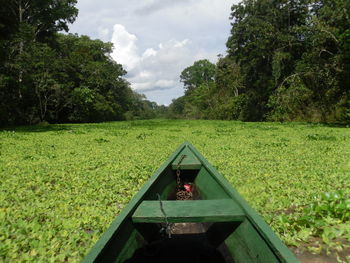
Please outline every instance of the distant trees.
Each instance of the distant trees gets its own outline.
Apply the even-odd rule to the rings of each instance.
[[[194,90],[202,85],[209,85],[210,82],[214,81],[215,73],[215,65],[210,62],[206,59],[197,61],[191,66],[183,70],[180,76],[180,81],[184,83],[184,88],[186,93],[190,94]]]
[[[180,76],[180,80],[184,83],[185,95],[184,97],[181,97],[173,101],[169,108],[170,112],[171,112],[173,117],[202,118],[205,118],[212,105],[212,99],[210,95],[213,90],[215,84],[214,77],[215,79],[216,66],[207,60],[206,59],[197,61],[192,65],[183,70]]]
[[[184,118],[225,119],[229,120],[234,119],[243,119],[239,112],[241,108],[242,101],[244,101],[246,96],[244,93],[245,87],[244,87],[239,65],[229,57],[220,57],[217,64],[213,64],[207,60],[196,61],[192,66],[186,68],[181,74],[180,79],[184,83],[185,95],[172,101],[172,103],[169,107],[169,115],[176,118]]]
[[[57,33],[63,30],[67,31],[69,23],[73,23],[78,13],[75,0],[52,0],[42,1],[20,0],[0,0],[0,125],[29,124],[46,121],[53,122],[87,122],[162,117],[223,119],[249,121],[269,120],[276,121],[314,121],[331,122],[335,121],[350,122],[350,0],[244,0],[231,8],[232,30],[227,42],[227,56],[220,56],[216,65],[205,59],[197,61],[182,71],[180,78],[185,90],[185,95],[177,99],[167,108],[146,100],[144,96],[133,91],[124,77],[125,69],[111,58],[112,44],[82,36]]]
[[[129,83],[123,77],[127,72],[110,57],[113,47],[111,43],[105,43],[99,40],[91,40],[88,36],[68,35],[57,33],[62,30],[68,31],[68,24],[74,22],[78,12],[75,6],[77,0],[69,0],[59,1],[1,0],[0,5],[0,125],[31,124],[45,121],[52,122],[90,122],[154,117],[158,106],[153,104],[140,95],[131,90]]]
[[[228,55],[220,58],[215,68],[211,66],[210,72],[216,72],[211,77],[211,81],[203,87],[191,83],[205,83],[205,78],[200,79],[201,74],[205,76],[204,68],[196,66],[203,61],[194,62],[194,65],[184,70],[181,75],[185,90],[185,96],[172,102],[179,105],[178,100],[182,102],[183,107],[182,116],[192,118],[204,118],[237,119],[248,121],[269,120],[288,121],[292,120],[315,121],[350,121],[350,19],[350,2],[346,0],[258,0],[244,0],[240,3],[231,7],[232,30],[227,42]],[[180,108],[170,104],[170,109]]]

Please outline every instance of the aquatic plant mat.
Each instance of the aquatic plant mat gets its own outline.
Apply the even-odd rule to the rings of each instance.
[[[178,146],[185,141],[191,142],[230,182],[235,188],[264,218],[288,246],[316,254],[329,253],[345,262],[348,255],[349,222],[350,148],[350,128],[303,123],[250,123],[218,121],[151,120],[92,124],[70,124],[7,128],[0,130],[0,262],[79,262],[95,243],[132,197]]]

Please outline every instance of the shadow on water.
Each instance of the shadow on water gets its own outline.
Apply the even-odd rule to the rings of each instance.
[[[54,131],[52,132],[59,131],[66,131],[73,130],[78,127],[74,127],[73,125],[69,125],[51,124],[53,125],[47,124],[49,125],[43,125],[23,126],[18,126],[6,127],[2,127],[0,128],[0,132],[6,132],[4,131],[12,132],[12,131],[20,133],[41,132],[49,132]]]
[[[49,132],[70,131],[72,132],[86,130],[114,130],[118,127],[118,130],[129,130],[134,128],[143,127],[141,128],[148,127],[157,128],[164,127],[169,128],[169,126],[173,126],[177,127],[180,121],[175,120],[171,122],[160,119],[155,119],[153,120],[148,120],[126,121],[103,122],[99,123],[79,123],[57,124],[44,124],[21,126],[14,126],[0,127],[0,132],[8,131],[12,132],[13,131],[20,133],[43,132]]]
[[[323,123],[322,125],[323,127],[338,128],[350,128],[350,123],[344,124],[346,123]]]
[[[124,128],[128,128],[131,125],[127,125],[127,123],[122,121],[118,121],[114,122],[90,123],[79,123],[57,124],[47,124],[49,123],[33,125],[19,126],[14,126],[0,127],[0,132],[6,132],[4,131],[12,132],[12,131],[20,133],[53,132],[71,132],[75,133],[75,132],[79,133],[82,131],[99,129],[102,130],[114,130],[118,125],[118,128],[123,129],[123,126],[127,126]]]

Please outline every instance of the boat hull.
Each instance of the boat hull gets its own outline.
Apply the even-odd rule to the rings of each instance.
[[[197,262],[204,253],[207,262],[299,262],[294,255],[275,234],[259,215],[248,204],[230,184],[224,177],[219,174],[191,144],[185,142],[177,149],[133,198],[107,230],[82,262],[159,262],[173,262],[180,262]],[[175,200],[178,189],[178,173],[180,173],[181,181],[193,185],[193,197],[189,200]],[[155,254],[164,251],[171,251],[166,253],[167,259],[162,258],[162,253]],[[149,254],[149,250],[155,251],[152,259]],[[210,259],[209,251],[213,251],[211,255],[214,259]]]

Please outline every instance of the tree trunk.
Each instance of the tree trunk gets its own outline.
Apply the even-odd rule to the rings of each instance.
[[[19,88],[18,90],[20,100],[22,98],[21,89],[23,78],[23,70],[21,69],[20,68],[18,80],[19,84]],[[24,10],[22,6],[22,0],[19,0],[19,25],[21,25],[23,21],[23,14]],[[20,56],[23,52],[24,47],[24,43],[23,39],[21,39],[19,49],[19,54]]]
[[[234,93],[235,97],[238,97],[239,95],[239,93],[238,88],[235,88]]]

